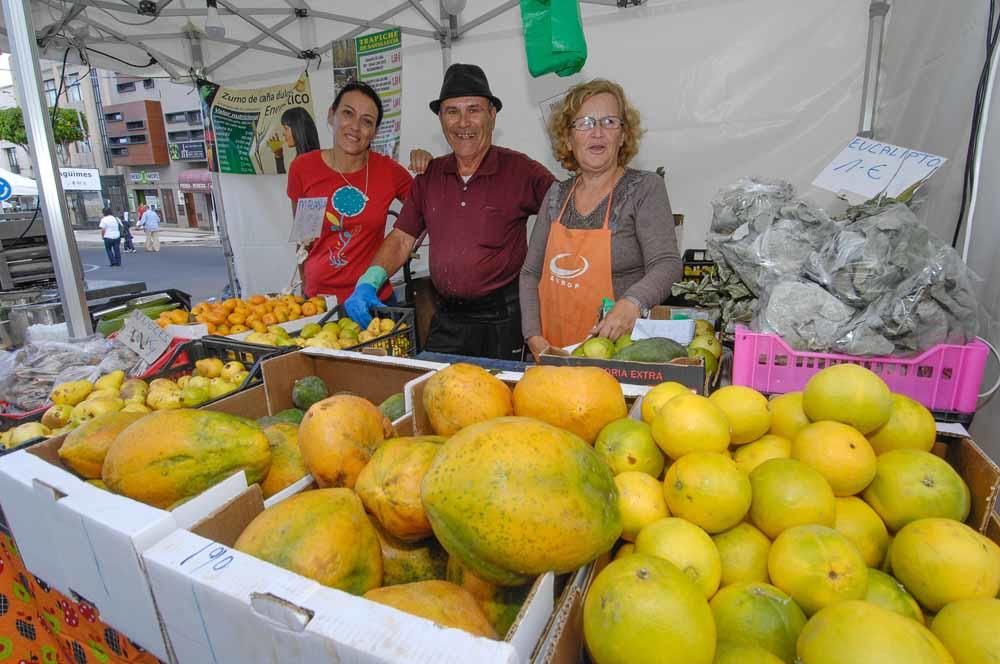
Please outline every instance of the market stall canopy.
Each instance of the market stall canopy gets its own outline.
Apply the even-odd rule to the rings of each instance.
[[[0,179],[4,180],[11,186],[11,196],[38,196],[38,190],[36,182],[32,179],[11,172],[4,169],[0,169]]]

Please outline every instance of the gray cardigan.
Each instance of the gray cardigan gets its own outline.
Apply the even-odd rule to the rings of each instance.
[[[682,275],[682,265],[678,251],[672,214],[663,177],[653,172],[628,169],[615,186],[610,223],[612,234],[612,282],[616,301],[627,296],[635,298],[644,307],[651,307],[662,303],[669,296],[671,287]],[[523,334],[525,339],[542,334],[538,290],[551,223],[557,218],[572,185],[573,178],[553,184],[543,200],[531,236],[525,261],[521,271],[519,285]],[[580,217],[570,203],[562,221],[569,228],[594,228],[603,225],[606,198],[590,216]]]

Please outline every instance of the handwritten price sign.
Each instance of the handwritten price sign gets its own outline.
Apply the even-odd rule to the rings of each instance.
[[[302,198],[298,199],[293,225],[289,239],[290,242],[307,243],[319,237],[321,233],[327,202],[327,197],[314,197],[312,198]]]
[[[127,347],[136,352],[145,363],[152,364],[164,353],[169,346],[172,339],[171,335],[161,328],[153,321],[137,309],[128,315],[118,338]]]
[[[944,165],[947,160],[939,156],[869,139],[855,137],[840,153],[813,181],[812,185],[837,193],[850,193],[869,199],[884,193],[894,198],[913,185],[928,178]]]

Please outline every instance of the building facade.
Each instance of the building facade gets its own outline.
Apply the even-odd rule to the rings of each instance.
[[[205,130],[199,95],[193,86],[176,84],[168,80],[118,75],[102,81],[103,116],[112,164],[123,171],[128,197],[133,210],[142,204],[153,205],[158,209],[163,223],[182,227],[213,229],[213,200],[204,139]]]
[[[213,217],[212,180],[208,171],[200,100],[193,86],[177,84],[165,79],[141,78],[67,64],[58,106],[81,111],[86,121],[86,139],[58,148],[60,165],[64,167],[94,168],[100,171],[103,189],[100,195],[86,195],[81,192],[68,192],[67,197],[75,225],[93,225],[100,218],[102,206],[108,205],[117,211],[129,210],[133,217],[140,204],[153,205],[160,211],[162,224],[209,230],[214,228]],[[0,167],[31,178],[35,177],[31,158],[24,147],[0,140]],[[42,61],[43,92],[50,107],[55,103],[59,88],[60,63]],[[0,87],[0,108],[18,106],[14,86]]]

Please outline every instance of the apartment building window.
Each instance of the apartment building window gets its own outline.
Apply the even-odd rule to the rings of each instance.
[[[168,138],[171,142],[175,142],[186,141],[190,139],[190,132],[186,131],[174,131],[168,133]]]
[[[72,73],[67,76],[68,80],[67,89],[67,97],[70,102],[81,102],[82,98],[80,84],[80,75],[77,73]]]
[[[186,113],[187,117],[187,123],[195,125],[202,125],[201,111],[190,111]]]
[[[145,128],[145,122],[141,120],[136,121],[132,121],[126,122],[126,129],[130,131],[135,130],[141,130]]]
[[[109,137],[109,143],[115,145],[127,145],[129,142],[129,136],[123,136],[121,137]]]
[[[16,148],[13,147],[3,148],[7,156],[8,164],[12,173],[19,174],[20,172],[20,167],[17,158],[16,152]]]
[[[183,123],[187,121],[187,112],[172,112],[165,114],[165,119],[168,124],[172,124]]]
[[[144,89],[153,89],[155,84],[154,79],[150,78],[145,78],[147,79],[143,79],[143,85]]]
[[[112,157],[123,157],[128,156],[129,152],[127,147],[112,147],[110,150]]]
[[[87,154],[91,152],[89,144],[86,140],[82,141],[78,141],[75,143],[76,149],[77,154]]]
[[[116,86],[117,92],[120,93],[132,92],[136,90],[135,82],[118,83]]]
[[[146,143],[147,137],[143,134],[136,135],[132,135],[127,138],[128,144],[137,144]]]
[[[118,112],[111,113],[105,113],[105,122],[119,122],[123,120],[122,113]]]
[[[190,140],[204,140],[204,130],[192,130],[190,133]]]
[[[44,91],[46,98],[47,104],[51,106],[55,105],[57,92],[56,83],[55,79],[45,79],[43,82]]]

